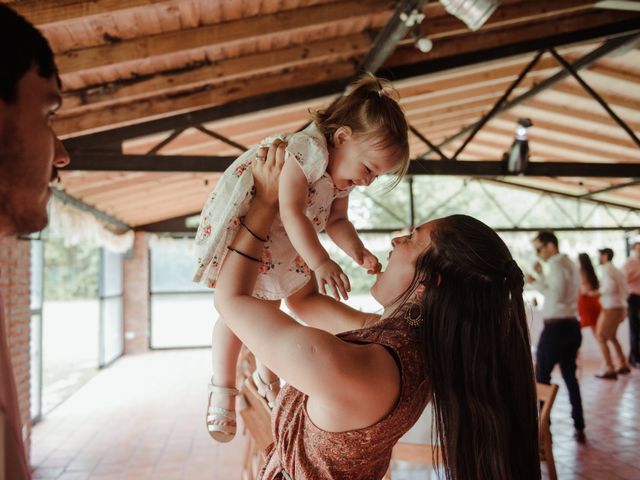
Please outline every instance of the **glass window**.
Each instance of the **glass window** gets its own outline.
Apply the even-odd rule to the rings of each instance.
[[[219,315],[214,309],[212,292],[201,293],[153,294],[151,300],[151,348],[201,347],[207,347],[211,346],[212,328]]]
[[[194,239],[173,239],[168,238],[156,240],[150,243],[151,259],[151,292],[202,292],[209,291],[209,289],[192,281],[193,276],[196,270],[195,254],[193,252]]]
[[[123,290],[123,266],[122,255],[120,254],[113,253],[105,249],[102,255],[102,297],[108,297],[116,295],[121,295]]]
[[[102,299],[101,314],[102,322],[103,326],[102,330],[103,344],[101,365],[105,365],[111,362],[123,354],[124,349],[123,334],[123,325],[122,296],[108,298]]]

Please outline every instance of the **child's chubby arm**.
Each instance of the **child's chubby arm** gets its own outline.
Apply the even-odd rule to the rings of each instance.
[[[369,274],[379,273],[381,269],[381,265],[376,256],[372,254],[369,250],[365,248],[363,243],[359,237],[355,228],[348,218],[348,196],[334,200],[329,218],[326,227],[327,233],[336,244],[359,265],[363,266]]]
[[[330,293],[339,301],[341,295],[345,300],[350,289],[348,278],[337,263],[330,259],[329,255],[323,247],[311,222],[305,215],[308,193],[308,182],[301,168],[293,158],[289,157],[285,162],[279,181],[279,211],[282,222],[293,246],[310,268],[314,271],[319,288],[322,293]]]

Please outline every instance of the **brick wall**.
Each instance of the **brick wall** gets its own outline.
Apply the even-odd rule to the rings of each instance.
[[[30,412],[30,242],[10,237],[0,237],[0,293],[3,298],[5,313],[5,318],[10,354],[17,386],[20,411],[23,422],[23,431],[26,448],[29,452],[31,427]]]
[[[148,238],[144,232],[136,232],[134,246],[131,253],[124,258],[124,308],[125,354],[143,353],[149,350],[150,317],[149,312],[149,257]]]

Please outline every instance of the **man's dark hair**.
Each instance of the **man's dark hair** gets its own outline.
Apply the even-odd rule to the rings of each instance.
[[[610,261],[613,259],[614,255],[613,249],[606,247],[605,248],[599,249],[599,253],[607,256],[608,261]]]
[[[539,232],[535,238],[537,240],[544,245],[551,243],[558,249],[558,239],[552,231],[548,230],[544,230]]]
[[[8,103],[16,100],[18,84],[20,80],[30,68],[37,65],[38,73],[42,78],[52,78],[58,74],[54,59],[54,55],[47,41],[40,31],[35,28],[31,23],[4,4],[0,4],[0,99]]]

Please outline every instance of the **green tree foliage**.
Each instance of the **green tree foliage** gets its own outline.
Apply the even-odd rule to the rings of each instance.
[[[75,246],[65,246],[62,239],[53,238],[46,240],[44,248],[44,287],[46,300],[65,300],[97,298],[99,286],[100,258],[100,250],[94,246],[83,244]]]

